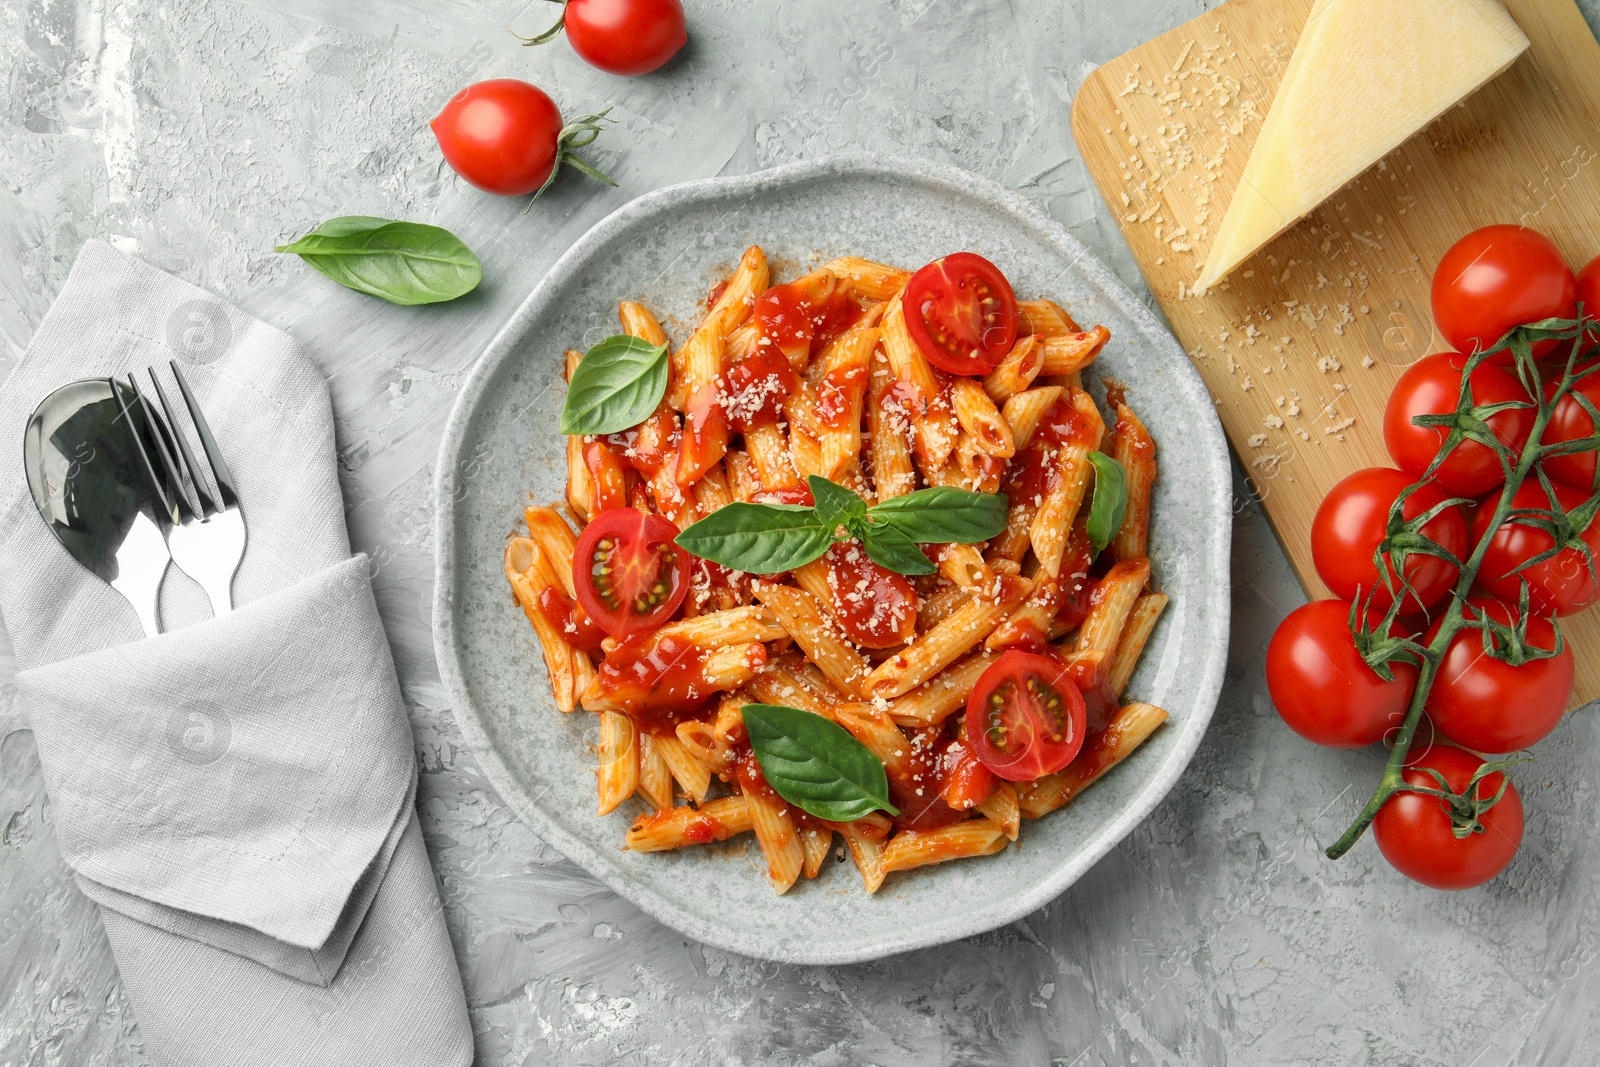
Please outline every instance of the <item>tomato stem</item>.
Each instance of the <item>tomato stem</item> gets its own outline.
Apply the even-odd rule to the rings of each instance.
[[[1446,614],[1432,640],[1421,652],[1417,684],[1404,720],[1397,733],[1375,791],[1350,825],[1325,854],[1331,859],[1339,859],[1356,843],[1387,801],[1397,792],[1412,790],[1403,775],[1408,754],[1440,664],[1455,635],[1468,624],[1463,608],[1496,532],[1512,514],[1514,496],[1542,457],[1559,445],[1544,445],[1541,440],[1554,410],[1571,389],[1579,354],[1584,347],[1586,329],[1593,321],[1580,310],[1578,320],[1550,321],[1515,331],[1495,347],[1476,354],[1468,360],[1462,375],[1462,404],[1471,403],[1471,374],[1494,353],[1509,347],[1515,357],[1518,373],[1536,406],[1535,423],[1514,467],[1501,458],[1508,477],[1484,533],[1462,565]],[[1562,334],[1573,343],[1555,392],[1546,397],[1527,331]],[[1423,479],[1432,474],[1447,453],[1463,439],[1454,431]],[[1410,591],[1403,569],[1399,567],[1401,584]],[[1386,554],[1391,546],[1385,541],[1378,553]],[[1469,418],[1480,418],[1476,406]],[[1404,598],[1395,596],[1396,605]]]
[[[551,28],[531,37],[525,37],[508,28],[507,32],[512,34],[525,46],[536,46],[552,41],[561,33],[564,27],[566,0],[551,0],[562,5],[562,14]]]

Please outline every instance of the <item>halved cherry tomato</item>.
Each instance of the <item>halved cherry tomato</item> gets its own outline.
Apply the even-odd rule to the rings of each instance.
[[[1415,664],[1391,662],[1392,680],[1385,682],[1362,660],[1348,626],[1350,603],[1338,600],[1313,601],[1294,610],[1280,623],[1269,644],[1266,663],[1269,694],[1282,719],[1297,733],[1318,744],[1334,747],[1363,747],[1380,741],[1387,731],[1402,723],[1419,675]],[[1375,612],[1368,616],[1375,623],[1382,620]]]
[[[1412,476],[1390,468],[1367,468],[1351,474],[1331,488],[1314,516],[1311,534],[1313,560],[1318,573],[1336,596],[1349,601],[1372,594],[1371,607],[1385,609],[1394,601],[1372,558],[1386,533],[1389,510],[1402,491],[1414,483]],[[1428,609],[1449,591],[1458,577],[1457,567],[1436,557],[1413,552],[1406,561],[1405,573],[1415,592],[1407,595],[1402,610],[1409,614]],[[1467,525],[1458,507],[1447,508],[1423,526],[1423,533],[1460,559],[1467,554]],[[1429,483],[1407,497],[1402,513],[1408,521],[1444,502],[1445,496]],[[1385,557],[1386,571],[1399,589],[1399,578],[1389,557]]]
[[[1600,409],[1600,369],[1594,360],[1575,368],[1575,373],[1589,369],[1593,372],[1573,383],[1572,391],[1555,406],[1542,437],[1543,443],[1550,444],[1590,437],[1596,433],[1594,422],[1573,393],[1579,393]],[[1575,487],[1586,493],[1592,492],[1595,483],[1596,454],[1593,450],[1544,459],[1543,466],[1551,478]],[[1553,379],[1547,385],[1545,394],[1547,399],[1553,395],[1559,383]],[[1600,272],[1597,272],[1596,287],[1600,289]],[[1595,304],[1595,311],[1600,313],[1600,304]]]
[[[850,640],[864,648],[886,648],[905,643],[913,635],[919,599],[909,579],[886,569],[870,559],[856,540],[831,545],[824,557],[828,570],[828,583],[833,595],[834,615]]]
[[[579,603],[598,626],[620,640],[657,628],[669,619],[684,599],[689,587],[689,554],[673,543],[680,530],[669,520],[628,507],[606,510],[587,526],[578,540],[574,556],[575,584]]]
[[[1412,420],[1415,416],[1453,413],[1457,408],[1466,358],[1456,353],[1438,353],[1422,358],[1408,368],[1396,384],[1384,411],[1383,434],[1389,453],[1396,465],[1415,479],[1422,477],[1448,435],[1448,428],[1415,425]],[[1435,471],[1434,478],[1446,495],[1478,497],[1504,483],[1505,477],[1497,456],[1488,446],[1463,439]],[[1530,401],[1518,380],[1502,368],[1484,363],[1473,373],[1471,383],[1473,402],[1481,405]],[[1532,429],[1536,413],[1531,407],[1501,411],[1487,421],[1498,439],[1519,454]]]
[[[1447,647],[1426,702],[1426,712],[1439,731],[1456,743],[1480,752],[1503,753],[1525,748],[1546,737],[1560,721],[1573,689],[1575,670],[1573,652],[1568,644],[1557,656],[1531,660],[1517,667],[1485,652],[1482,631],[1469,627],[1458,632]],[[1555,630],[1549,618],[1535,615],[1528,619],[1527,646],[1548,651],[1556,648]],[[1469,618],[1482,614],[1510,626],[1517,615],[1514,608],[1491,598],[1472,598]],[[1431,627],[1426,638],[1430,644],[1443,620]]]
[[[1502,224],[1480,228],[1460,239],[1445,253],[1434,273],[1431,288],[1432,310],[1439,330],[1458,352],[1469,354],[1495,345],[1513,328],[1551,318],[1575,318],[1577,282],[1561,251],[1546,237],[1526,227]],[[1532,345],[1534,356],[1545,356],[1559,343],[1551,340]],[[1494,356],[1492,362],[1508,366],[1514,359],[1509,350]]]
[[[1513,573],[1517,566],[1552,547],[1554,539],[1544,530],[1515,519],[1504,523],[1496,532],[1483,557],[1477,581],[1497,598],[1511,604],[1519,603],[1522,578],[1528,581],[1531,608],[1537,613],[1564,616],[1579,612],[1600,598],[1600,589],[1582,550],[1570,546],[1542,562]],[[1552,482],[1556,498],[1553,503],[1537,480],[1531,478],[1522,484],[1512,501],[1512,508],[1571,511],[1587,500],[1587,493],[1558,482]],[[1472,533],[1474,544],[1481,540],[1504,492],[1494,494],[1479,506]],[[1600,522],[1593,522],[1578,535],[1588,545],[1595,567],[1600,569]]]
[[[1408,791],[1394,794],[1379,811],[1371,827],[1384,858],[1401,873],[1422,884],[1445,891],[1474,887],[1498,875],[1510,864],[1523,836],[1525,811],[1516,787],[1507,781],[1505,795],[1477,820],[1482,829],[1456,838],[1450,813],[1441,798]],[[1408,784],[1437,789],[1440,785],[1427,770],[1436,771],[1444,777],[1452,792],[1463,795],[1473,774],[1486,760],[1452,745],[1435,744],[1410,760],[1402,775]],[[1484,775],[1473,792],[1476,799],[1485,800],[1495,795],[1505,778],[1504,771]]]
[[[1014,650],[1006,652],[982,674],[967,704],[967,733],[974,755],[998,777],[1010,781],[1029,781],[1062,769],[1076,757],[1083,745],[1087,729],[1085,701],[1067,666],[1055,658]]]
[[[1018,316],[1015,298],[1009,282],[994,264],[980,256],[965,252],[948,255],[918,270],[909,281],[903,299],[904,318],[910,334],[928,361],[950,373],[968,375],[987,374],[1010,352],[1018,330]]]

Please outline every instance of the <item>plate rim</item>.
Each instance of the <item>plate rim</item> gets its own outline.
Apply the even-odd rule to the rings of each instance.
[[[485,777],[506,806],[545,842],[652,917],[701,943],[746,956],[780,963],[837,965],[865,962],[971,937],[1018,920],[1060,896],[1149,816],[1189,766],[1216,710],[1227,662],[1231,613],[1232,493],[1215,500],[1209,564],[1224,579],[1212,597],[1217,629],[1190,714],[1192,724],[1166,759],[1107,825],[1027,892],[998,896],[989,907],[944,916],[935,922],[884,932],[848,943],[777,944],[754,929],[712,921],[681,908],[651,888],[632,881],[620,869],[537,807],[492,743],[481,712],[472,698],[459,652],[454,615],[455,529],[458,461],[468,428],[491,380],[555,290],[613,236],[661,208],[799,185],[821,178],[850,176],[909,181],[972,199],[1014,217],[1026,229],[1063,252],[1111,304],[1168,353],[1175,387],[1207,414],[1192,430],[1195,452],[1208,459],[1215,484],[1231,485],[1229,452],[1208,390],[1174,335],[1104,262],[1041,206],[992,180],[947,164],[871,152],[850,152],[734,175],[697,179],[646,192],[601,219],[562,253],[478,356],[453,404],[436,459],[434,487],[435,566],[432,617],[435,656],[455,720]]]

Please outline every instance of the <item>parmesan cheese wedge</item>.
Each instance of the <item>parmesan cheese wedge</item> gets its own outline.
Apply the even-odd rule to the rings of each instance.
[[[1317,0],[1290,60],[1281,83],[1193,290],[1201,294],[1323,201],[1458,102],[1505,70],[1530,44],[1499,0]]]

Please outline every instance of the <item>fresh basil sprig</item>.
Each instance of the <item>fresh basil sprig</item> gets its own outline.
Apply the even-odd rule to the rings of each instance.
[[[1087,456],[1095,470],[1093,496],[1085,528],[1094,554],[1098,555],[1115,536],[1121,527],[1125,516],[1127,498],[1125,473],[1121,463],[1096,450]]]
[[[937,569],[916,546],[920,543],[972,543],[994,537],[1006,527],[1009,505],[1004,494],[987,494],[945,487],[922,490],[869,507],[856,493],[824,478],[813,476],[807,479],[816,505],[733,503],[684,529],[675,542],[695,555],[739,571],[768,575],[801,566],[822,556],[835,541],[856,537],[871,559],[894,572],[910,575],[934,573]]]
[[[896,816],[900,811],[890,803],[885,765],[845,729],[818,714],[780,705],[748,704],[742,707],[742,718],[766,783],[789,803],[818,818],[836,822],[851,822],[879,809]]]
[[[274,252],[296,254],[320,273],[347,287],[405,307],[452,300],[474,289],[482,279],[481,263],[467,246],[447,230],[431,225],[362,216],[345,216],[331,219],[291,244],[275,247]]]
[[[614,335],[599,342],[586,352],[572,376],[558,427],[562,434],[605,434],[622,432],[641,423],[655,411],[666,391],[668,376],[667,345],[653,345],[642,339],[628,335]]]

